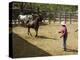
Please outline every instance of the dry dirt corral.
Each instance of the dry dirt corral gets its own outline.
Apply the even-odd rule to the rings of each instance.
[[[13,56],[16,57],[28,57],[32,56],[30,57],[37,56],[47,56],[62,55],[68,55],[77,54],[78,53],[77,49],[78,51],[78,32],[75,32],[76,29],[78,29],[78,27],[77,23],[73,24],[69,25],[71,24],[67,24],[68,33],[67,44],[67,51],[63,51],[62,43],[62,39],[60,38],[60,34],[58,32],[60,28],[60,24],[58,23],[53,24],[55,23],[50,23],[52,24],[48,24],[46,25],[40,26],[38,34],[38,36],[39,37],[35,38],[35,33],[34,29],[31,29],[31,32],[33,36],[31,38],[31,36],[27,34],[27,28],[21,27],[22,26],[17,26],[13,28],[13,54],[14,52]]]

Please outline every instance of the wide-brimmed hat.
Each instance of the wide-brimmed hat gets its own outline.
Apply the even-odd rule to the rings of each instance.
[[[63,21],[62,20],[61,25],[66,25],[65,21]]]

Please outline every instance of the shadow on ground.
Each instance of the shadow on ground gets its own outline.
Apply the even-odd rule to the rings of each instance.
[[[72,49],[67,49],[66,52],[78,52],[78,50]]]
[[[12,38],[13,44],[13,58],[17,58],[28,57],[33,57],[46,56],[50,56],[52,55],[43,50],[34,45],[33,45],[19,36],[17,34],[13,33],[12,36],[13,40]]]
[[[38,38],[45,39],[49,39],[58,40],[56,38],[52,38],[44,36],[38,36]]]

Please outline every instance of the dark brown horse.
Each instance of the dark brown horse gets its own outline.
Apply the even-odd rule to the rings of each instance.
[[[33,28],[34,29],[36,33],[35,37],[39,36],[38,35],[39,24],[43,19],[41,15],[33,15],[33,19],[28,21],[26,24],[26,25],[28,28],[28,36],[30,33],[31,37],[32,35],[30,31],[30,28]]]

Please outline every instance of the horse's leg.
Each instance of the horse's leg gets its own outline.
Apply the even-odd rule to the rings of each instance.
[[[28,36],[30,32],[30,28],[28,26]]]
[[[30,36],[31,35],[32,37],[32,35],[29,29]]]
[[[38,35],[38,29],[39,28],[35,29],[36,34],[35,37],[39,36]]]
[[[31,37],[32,35],[30,31],[30,28],[28,26],[28,36],[30,33]]]

